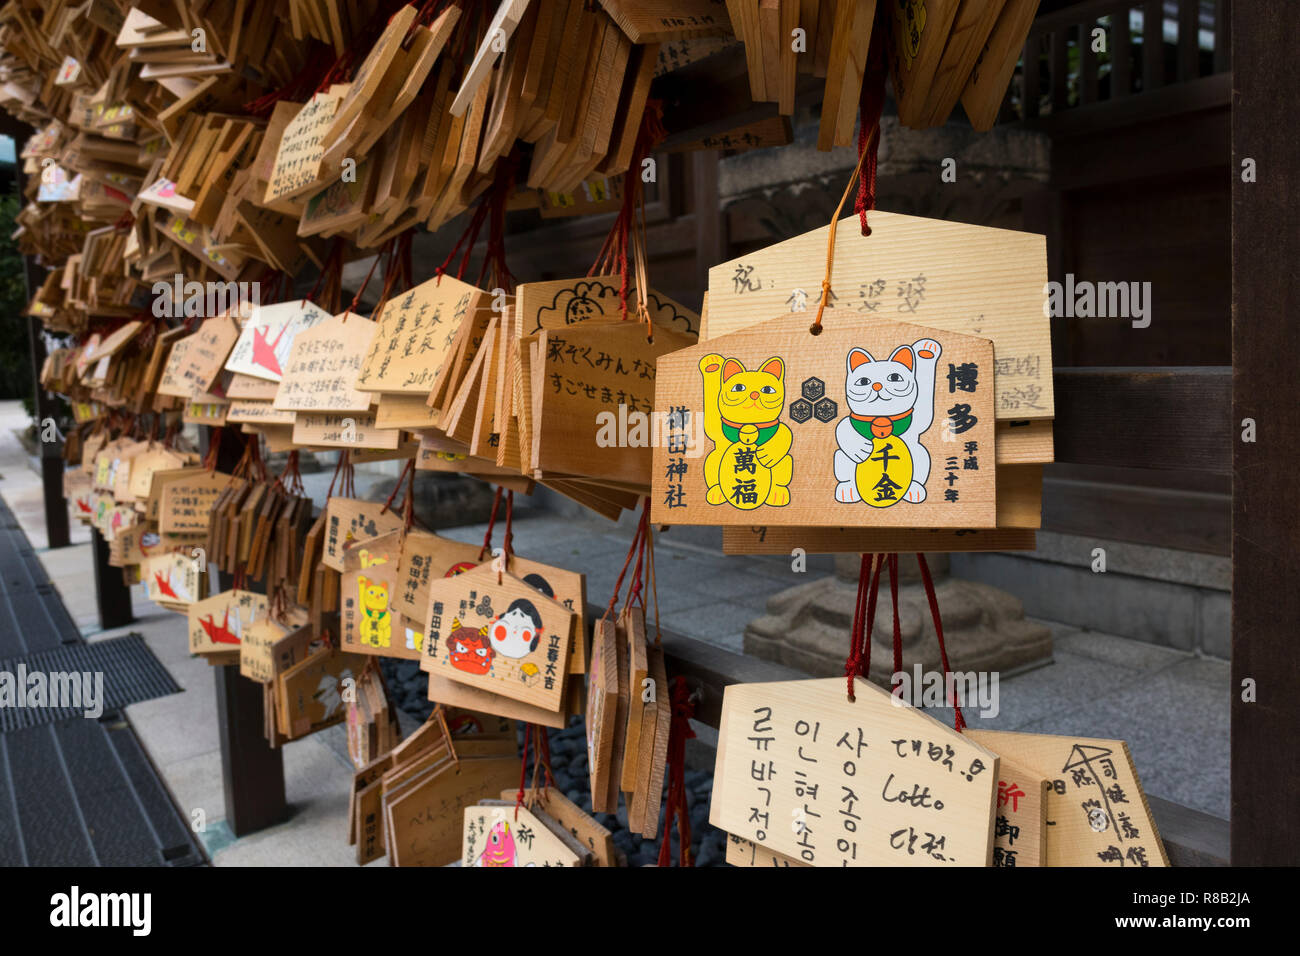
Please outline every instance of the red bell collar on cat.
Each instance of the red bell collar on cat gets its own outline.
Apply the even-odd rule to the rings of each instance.
[[[737,423],[722,417],[721,419],[723,431],[727,438],[733,442],[739,441],[741,430],[748,425],[752,425],[758,430],[754,445],[762,445],[776,433],[779,425],[779,419],[763,423]]]
[[[850,412],[850,416],[855,423],[855,429],[861,432],[856,423],[861,422],[868,424],[872,435],[876,438],[885,438],[893,434],[900,434],[905,431],[910,422],[914,409],[909,409],[902,413],[890,416],[866,416]]]

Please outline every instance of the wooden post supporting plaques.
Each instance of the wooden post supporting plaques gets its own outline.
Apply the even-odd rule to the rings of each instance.
[[[241,676],[238,663],[214,667],[226,821],[236,836],[242,836],[281,822],[287,817],[282,749],[271,747],[265,735],[264,691],[262,685]],[[238,433],[224,428],[216,466],[217,471],[232,471],[243,452],[243,441]],[[234,582],[223,575],[222,587],[229,590]],[[211,431],[204,431],[205,443],[210,440]]]
[[[1231,859],[1234,866],[1296,865],[1300,858],[1300,774],[1296,773],[1295,728],[1300,720],[1300,657],[1295,644],[1295,623],[1300,617],[1300,589],[1296,589],[1300,504],[1294,489],[1295,450],[1300,440],[1300,410],[1293,393],[1300,330],[1293,318],[1300,303],[1300,279],[1294,266],[1300,247],[1296,229],[1296,170],[1300,165],[1300,139],[1288,116],[1300,91],[1300,67],[1292,53],[1300,39],[1300,20],[1293,9],[1248,0],[1232,4],[1232,139],[1233,371],[1232,446],[1233,470],[1232,563]]]
[[[106,630],[126,626],[134,620],[130,589],[124,584],[122,569],[109,566],[110,546],[97,528],[92,528],[93,560],[96,594],[101,628]]]

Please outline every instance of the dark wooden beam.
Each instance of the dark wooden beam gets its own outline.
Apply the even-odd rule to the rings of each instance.
[[[1110,99],[1034,118],[1027,118],[1024,124],[1026,128],[1059,134],[1086,133],[1099,128],[1148,123],[1161,118],[1225,106],[1229,101],[1232,84],[1230,73],[1220,73],[1114,100]]]
[[[1120,484],[1114,482],[1053,477],[1051,465],[1043,481],[1042,528],[1047,531],[1225,556],[1231,552],[1231,501],[1227,494],[1189,490]]]
[[[754,103],[751,97],[743,44],[736,44],[718,53],[656,78],[652,84],[651,96],[663,101],[663,122],[668,135],[659,148],[667,149],[779,115],[776,102]],[[796,107],[820,100],[826,80],[801,74],[796,81]]]
[[[1300,405],[1295,396],[1297,358],[1300,353],[1300,271],[1300,236],[1295,225],[1300,213],[1300,133],[1294,121],[1294,104],[1300,100],[1300,8],[1255,0],[1235,0],[1232,10],[1233,111],[1232,321],[1233,373],[1232,429],[1229,433],[1233,470],[1231,789],[1232,861],[1234,865],[1300,865],[1300,774],[1296,730],[1300,723],[1300,661],[1295,628],[1300,618],[1300,499],[1295,488],[1296,449],[1300,446]],[[1241,163],[1248,158],[1256,165],[1256,182],[1242,181]],[[1255,441],[1243,441],[1242,421],[1254,422]],[[1245,682],[1253,684],[1253,694],[1246,695]]]
[[[1056,460],[1076,464],[1110,465],[1169,470],[1194,470],[1226,475],[1230,469],[1230,450],[1235,430],[1227,415],[1231,402],[1231,368],[1208,365],[1203,367],[1087,368],[1059,368],[1055,369],[1056,413],[1054,428]]]

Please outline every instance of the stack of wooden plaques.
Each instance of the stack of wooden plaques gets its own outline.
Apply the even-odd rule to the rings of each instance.
[[[901,123],[920,129],[944,124],[959,99],[975,129],[986,130],[992,127],[1039,3],[1034,0],[890,0],[726,0],[735,34],[744,42],[751,93],[754,102],[776,102],[782,115],[794,112],[797,74],[825,77],[818,142],[821,151],[852,144],[873,31],[881,29]]]
[[[619,791],[623,793],[629,829],[653,840],[658,834],[672,714],[662,647],[647,640],[645,610],[631,605],[616,619],[607,617],[596,623],[586,713],[588,760],[593,811],[616,813]]]
[[[480,716],[481,732],[451,735],[446,718],[456,716],[437,707],[422,728],[356,772],[350,798],[348,843],[357,847],[357,864],[363,865],[386,855],[391,866],[442,866],[453,862],[460,856],[462,828],[461,810],[485,794],[496,793],[518,780],[519,767],[513,722]]]
[[[355,694],[347,703],[346,719],[349,755],[357,769],[365,767],[389,752],[401,739],[396,708],[392,705],[381,669],[373,665],[366,667],[356,683]]]
[[[653,519],[668,524],[723,525],[725,551],[737,553],[941,551],[1031,549],[1041,521],[1041,465],[1052,460],[1052,386],[1049,325],[1045,310],[1046,260],[1043,236],[873,211],[871,237],[861,237],[856,217],[839,223],[829,302],[819,334],[810,334],[826,265],[826,227],[713,267],[700,344],[660,360],[655,413],[667,423],[667,440],[655,447]]]
[[[1125,742],[1114,740],[975,730],[959,733],[859,677],[854,683],[854,700],[848,699],[843,678],[732,685],[725,690],[709,822],[728,832],[727,861],[735,866],[1168,866],[1168,859]]]

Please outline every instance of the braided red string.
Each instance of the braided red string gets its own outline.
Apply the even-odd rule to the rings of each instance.
[[[679,846],[678,866],[687,867],[694,865],[691,849],[691,829],[685,790],[685,762],[684,755],[686,740],[696,737],[689,723],[694,716],[694,706],[685,680],[680,674],[671,680],[672,717],[670,727],[667,767],[668,787],[664,807],[663,835],[657,863],[661,867],[669,867],[671,860],[671,841],[673,821],[676,817]]]
[[[879,126],[885,98],[885,81],[887,62],[883,46],[884,24],[877,24],[872,34],[860,100],[858,144],[859,156],[865,151],[869,153],[863,166],[855,207],[860,219],[862,236],[871,236],[871,230],[867,221],[867,211],[875,208],[876,194],[877,161],[880,136]]]
[[[948,676],[951,672],[942,626],[937,598],[929,568],[923,554],[917,553],[918,562],[936,633],[944,675],[945,688],[948,684]],[[954,690],[949,702],[954,709],[954,728],[959,732],[964,730],[966,723]]]

